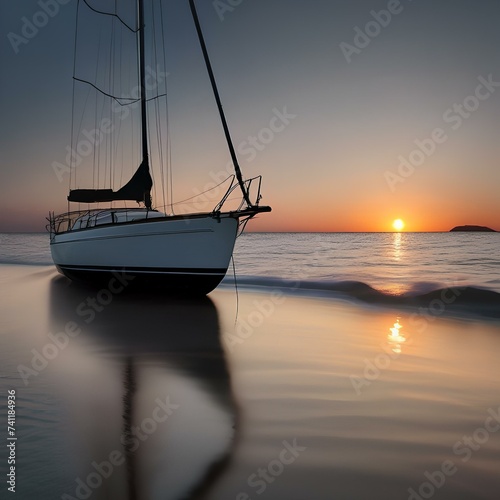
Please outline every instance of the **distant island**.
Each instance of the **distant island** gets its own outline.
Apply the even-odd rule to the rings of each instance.
[[[460,231],[467,232],[496,232],[495,230],[488,227],[475,225],[464,225],[462,226],[457,226],[451,229],[450,232],[462,232]]]

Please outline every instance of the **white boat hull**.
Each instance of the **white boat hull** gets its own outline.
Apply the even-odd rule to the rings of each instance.
[[[210,215],[176,218],[163,217],[138,220],[131,222],[97,225],[88,228],[74,229],[52,235],[51,251],[54,262],[60,272],[73,280],[105,286],[112,280],[129,283],[136,287],[154,287],[177,293],[206,294],[215,288],[225,276],[233,250],[238,228],[238,218],[225,213],[218,216]]]

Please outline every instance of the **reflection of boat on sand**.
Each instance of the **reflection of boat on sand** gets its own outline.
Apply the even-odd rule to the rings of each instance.
[[[229,465],[236,442],[238,413],[231,387],[230,375],[221,343],[217,310],[210,299],[176,300],[150,295],[123,294],[115,296],[109,304],[100,307],[90,322],[90,314],[83,314],[95,298],[95,291],[80,287],[62,278],[52,280],[50,292],[51,324],[52,331],[63,331],[68,322],[76,322],[81,331],[66,351],[71,366],[65,371],[72,425],[81,449],[88,447],[77,466],[83,479],[90,470],[89,464],[105,461],[112,450],[118,450],[125,459],[124,465],[92,493],[94,498],[163,499],[200,498],[210,490]],[[157,400],[166,406],[171,403],[173,410],[165,421],[151,424]]]

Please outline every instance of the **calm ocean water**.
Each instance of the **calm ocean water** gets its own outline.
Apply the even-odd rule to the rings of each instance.
[[[500,292],[500,233],[339,233],[289,234],[254,234],[248,233],[238,240],[235,255],[239,275],[250,276],[286,278],[295,281],[299,280],[327,282],[359,281],[385,292],[396,294],[412,291],[427,291],[440,287],[446,287],[454,285],[483,287]]]
[[[324,288],[326,284],[336,284],[353,281],[365,284],[387,294],[424,293],[437,289],[453,286],[468,286],[487,289],[500,293],[500,233],[246,233],[237,240],[234,256],[237,280],[242,284],[275,286],[278,279],[296,289],[299,283],[305,288]],[[52,265],[47,234],[0,234],[0,263],[34,265]],[[233,272],[231,266],[225,283],[231,284]]]

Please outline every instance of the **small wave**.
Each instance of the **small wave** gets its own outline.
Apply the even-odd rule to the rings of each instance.
[[[337,281],[291,280],[268,277],[245,277],[237,277],[238,288],[269,289],[279,290],[286,294],[309,295],[324,297],[334,297],[343,298],[367,304],[395,307],[422,308],[429,311],[431,315],[453,314],[466,315],[476,315],[492,318],[500,318],[500,293],[488,289],[471,286],[460,286],[444,287],[431,283],[415,283],[408,292],[400,294],[392,294],[378,290],[363,282],[357,281]],[[223,285],[228,287],[234,285],[234,278],[228,277],[223,281]]]
[[[7,265],[30,266],[52,266],[54,265],[52,261],[42,261],[44,260],[36,261],[30,261],[19,259],[0,259],[0,265]]]

